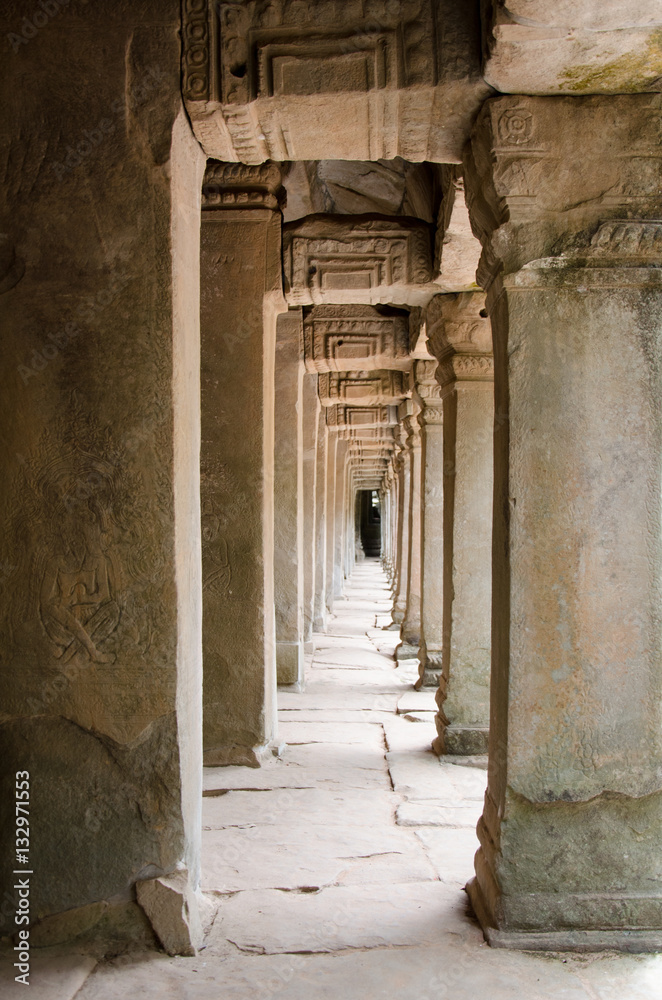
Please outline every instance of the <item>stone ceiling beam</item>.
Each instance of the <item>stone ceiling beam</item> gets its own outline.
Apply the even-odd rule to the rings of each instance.
[[[659,43],[662,24],[662,5],[659,0],[558,0],[493,0],[485,5],[484,24],[485,48],[484,76],[487,83],[500,92],[544,95],[619,94],[659,90],[662,73],[662,48]]]
[[[458,4],[453,0],[373,0],[343,0],[341,18],[336,0],[310,0],[306,3],[193,0],[184,0],[182,75],[186,107],[197,138],[208,156],[247,163],[300,160],[378,160],[400,156],[411,161],[459,162],[473,118],[489,89],[480,77],[480,30],[477,4]]]

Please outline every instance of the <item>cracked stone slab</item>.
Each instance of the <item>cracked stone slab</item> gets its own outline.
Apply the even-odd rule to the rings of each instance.
[[[304,816],[306,824],[328,826],[389,825],[393,823],[395,809],[399,801],[393,792],[362,789],[339,789],[334,791],[317,788],[282,788],[270,790],[230,791],[223,795],[204,798],[202,808],[202,827],[215,828],[293,823],[300,826]]]
[[[435,801],[427,800],[420,801],[406,801],[399,804],[396,811],[396,823],[401,826],[413,826],[452,827],[466,827],[474,830],[482,813],[482,803],[477,801],[463,804],[440,804]]]
[[[421,691],[408,691],[399,699],[397,708],[398,714],[404,714],[410,712],[426,712],[437,713],[437,706],[435,700],[435,692],[432,690],[423,690]]]
[[[207,953],[211,955],[231,952],[233,945],[243,951],[259,954],[332,952],[343,950],[418,946],[425,943],[442,945],[450,933],[463,933],[467,922],[465,894],[438,882],[403,884],[329,887],[316,892],[284,892],[276,890],[246,891],[222,901],[216,922],[207,940]]]
[[[370,883],[417,882],[436,880],[437,874],[422,845],[410,831],[394,826],[318,827],[312,832],[301,825],[275,825],[202,831],[202,888],[206,891],[229,892],[259,888],[276,888],[289,889],[336,884],[353,885]]]
[[[321,743],[363,744],[372,746],[376,749],[384,749],[384,740],[380,727],[372,726],[367,723],[360,725],[350,723],[332,722],[306,722],[302,721],[286,722],[280,721],[279,726],[279,739],[291,746],[299,744]]]
[[[442,949],[436,944],[412,948],[379,949],[328,954],[230,955],[208,955],[204,951],[198,958],[178,959],[155,953],[120,958],[99,966],[87,981],[75,1000],[126,1000],[127,994],[145,1000],[162,1000],[166,997],[205,1000],[218,996],[219,982],[223,984],[223,1000],[244,1000],[255,997],[279,1000],[372,1000],[395,997],[399,1000],[475,1000],[476,996],[500,1000],[659,1000],[659,984],[662,979],[662,956],[601,955],[556,957],[493,949],[482,943],[479,929],[468,921],[463,934],[447,935]]]
[[[365,685],[361,687],[350,684],[323,684],[316,681],[319,674],[328,671],[316,671],[314,680],[309,677],[305,690],[301,692],[278,691],[278,709],[289,710],[331,711],[339,710],[368,711],[395,713],[400,689],[393,690],[389,688],[378,690]],[[352,676],[359,672],[353,671]]]
[[[395,706],[393,712],[375,711],[368,709],[339,709],[291,708],[279,710],[279,719],[281,723],[298,722],[318,722],[345,723],[355,725],[361,724],[380,725],[394,716]]]
[[[419,828],[414,832],[423,844],[429,857],[432,862],[441,881],[456,885],[460,890],[474,874],[474,857],[479,845],[475,830],[468,828],[453,829],[449,828]]]
[[[398,714],[385,722],[384,727],[387,749],[392,752],[415,750],[422,752],[428,751],[437,734],[436,727],[432,717],[428,717],[428,721],[422,722],[413,722]]]
[[[347,667],[355,669],[380,670],[394,670],[393,659],[373,648],[355,647],[348,643],[334,648],[327,648],[316,650],[313,660],[313,666],[318,668],[324,664]]]
[[[280,787],[373,788],[389,789],[390,783],[383,751],[363,745],[359,747],[353,745],[335,744],[311,744],[302,746],[286,747],[282,757],[267,758],[261,768],[249,768],[238,766],[203,769],[203,788],[206,794],[225,789],[276,788]]]
[[[486,773],[480,769],[456,767],[448,764],[441,764],[433,751],[409,751],[388,752],[386,756],[390,775],[394,790],[408,800],[433,800],[436,804],[453,805],[474,801],[482,806],[486,781]]]
[[[73,1000],[98,962],[94,957],[69,951],[63,948],[49,948],[31,949],[29,982],[27,992],[25,985],[15,981],[15,976],[20,974],[13,964],[17,960],[15,952],[9,947],[4,947],[0,953],[0,994],[4,1000],[28,996],[33,1000]]]

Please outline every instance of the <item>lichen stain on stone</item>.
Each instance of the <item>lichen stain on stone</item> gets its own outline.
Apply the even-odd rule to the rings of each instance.
[[[602,65],[581,64],[567,69],[559,76],[559,86],[564,92],[579,93],[639,93],[652,87],[662,75],[662,28],[651,33],[648,45],[644,51],[633,51]]]

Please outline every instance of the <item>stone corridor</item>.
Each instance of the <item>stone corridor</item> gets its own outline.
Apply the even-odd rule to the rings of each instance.
[[[154,952],[126,956],[97,966],[90,974],[91,959],[42,950],[38,958],[39,984],[31,995],[42,1000],[122,1000],[126,997],[183,1000],[373,1000],[475,1000],[654,1000],[662,995],[662,956],[528,954],[490,949],[467,909],[463,886],[471,876],[485,782],[484,758],[438,759],[429,748],[434,736],[434,691],[412,691],[417,661],[393,660],[398,631],[389,631],[391,594],[377,558],[359,562],[323,633],[314,634],[315,653],[307,658],[305,691],[279,691],[280,753],[259,767],[205,768],[203,815],[203,890],[217,908],[204,948],[196,958],[173,958]],[[1,996],[20,995],[13,982]],[[49,979],[48,964],[59,972]]]

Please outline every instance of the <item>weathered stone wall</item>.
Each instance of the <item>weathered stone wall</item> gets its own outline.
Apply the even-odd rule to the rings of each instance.
[[[4,108],[1,306],[4,389],[2,396],[1,625],[3,803],[9,806],[17,770],[31,774],[31,920],[112,897],[121,903],[103,916],[105,940],[113,939],[112,921],[125,922],[129,936],[144,933],[131,888],[134,882],[185,864],[195,885],[199,830],[200,574],[197,488],[198,274],[199,191],[203,160],[180,107],[178,3],[87,5],[73,1],[51,15],[27,3],[5,5],[1,33],[7,39],[2,101]],[[3,886],[10,885],[15,860],[10,809],[3,808]],[[3,930],[13,923],[13,906],[3,897]],[[99,910],[88,911],[87,924],[99,919]]]

